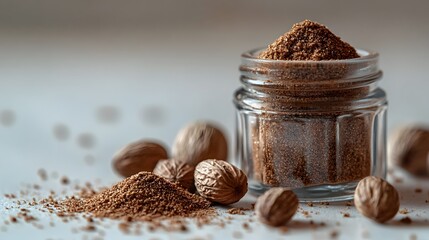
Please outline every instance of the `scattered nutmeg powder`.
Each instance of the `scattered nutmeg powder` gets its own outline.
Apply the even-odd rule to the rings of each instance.
[[[70,180],[65,176],[63,176],[60,180],[63,185],[66,185],[70,183]]]
[[[402,209],[401,208],[398,212],[401,214],[404,214],[405,215],[409,213],[409,210],[406,208]]]
[[[227,210],[227,214],[228,213],[232,215],[245,215],[244,210],[246,209],[240,208],[231,208]]]
[[[149,220],[162,217],[196,217],[200,214],[206,214],[214,210],[210,208],[210,202],[199,196],[190,193],[179,186],[153,174],[148,172],[140,172],[97,194],[85,199],[70,198],[63,203],[66,212],[71,213],[80,213],[78,212],[90,213],[96,217],[104,217],[116,219],[120,218],[129,217],[136,220]]]
[[[409,217],[404,217],[399,220],[399,221],[404,224],[411,224],[412,223],[412,219]]]

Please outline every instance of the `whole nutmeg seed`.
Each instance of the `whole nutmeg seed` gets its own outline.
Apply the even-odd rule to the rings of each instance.
[[[223,160],[205,160],[198,164],[196,167],[194,175],[196,188],[199,194],[211,201],[226,205],[234,203],[238,201],[246,194],[248,187],[247,178],[243,171]]]
[[[388,149],[389,163],[401,167],[410,173],[419,176],[429,176],[429,162],[428,158],[429,152],[429,127],[413,125],[401,127],[395,130],[389,139]]]
[[[122,176],[127,177],[131,176],[139,172],[143,171],[152,172],[156,165],[159,160],[168,158],[167,152],[164,147],[160,144],[152,141],[145,140],[141,140],[129,144],[124,147],[115,154],[113,158],[113,166],[116,171]]]
[[[207,159],[218,159],[227,160],[227,155],[228,151],[226,138],[219,128],[207,122],[196,122],[187,126],[180,130],[174,141],[172,149],[173,158],[183,161],[191,165],[196,166],[200,162]]]
[[[398,193],[394,187],[386,181],[380,178],[372,176],[370,176],[363,179],[359,182],[355,191],[354,198],[354,202],[357,209],[361,214],[367,217],[380,223],[386,222],[395,216],[399,209],[400,203]]]
[[[171,182],[177,183],[181,185],[181,186],[191,192],[194,187],[194,172],[195,168],[183,162],[173,159],[170,160],[163,160],[159,161],[153,171],[153,174],[157,175],[166,179]]]
[[[299,205],[299,201],[297,197],[293,191],[287,188],[276,187],[268,190],[256,200],[255,209],[256,214],[260,221],[268,225],[274,226],[278,226],[286,224],[289,220],[293,217],[297,210]]]

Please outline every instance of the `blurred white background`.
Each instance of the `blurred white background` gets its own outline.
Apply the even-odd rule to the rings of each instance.
[[[293,23],[308,19],[327,25],[332,31],[354,46],[380,51],[384,76],[381,85],[388,93],[389,104],[389,128],[408,122],[429,122],[428,92],[429,86],[428,68],[429,44],[429,3],[425,1],[310,1],[306,0],[280,1],[198,1],[76,0],[70,1],[48,0],[29,1],[21,0],[0,0],[0,174],[6,179],[21,174],[20,180],[33,179],[37,169],[43,167],[49,171],[57,170],[71,176],[76,175],[76,164],[82,164],[89,158],[94,159],[97,167],[79,168],[81,176],[111,179],[115,176],[110,166],[111,155],[122,145],[140,138],[156,138],[170,146],[178,130],[186,123],[199,119],[206,119],[220,123],[228,133],[232,148],[234,141],[234,109],[231,95],[238,86],[240,55],[244,51],[269,44],[290,28]],[[16,190],[17,183],[10,181],[1,187]]]

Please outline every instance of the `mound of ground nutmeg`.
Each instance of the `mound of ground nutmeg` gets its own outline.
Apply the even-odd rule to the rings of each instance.
[[[126,218],[136,220],[148,220],[165,217],[196,217],[206,215],[211,213],[210,202],[197,195],[192,194],[175,184],[153,174],[148,172],[141,172],[128,178],[109,188],[90,197],[82,199],[74,198],[70,198],[62,203],[66,213],[89,213],[95,217],[104,217],[116,219],[121,218]]]
[[[343,41],[329,30],[328,28],[321,24],[307,20],[302,21],[302,22],[294,24],[290,31],[281,36],[265,50],[259,55],[259,58],[277,60],[311,60],[315,61],[326,60],[333,60],[359,58],[359,56],[354,48],[349,44]]]

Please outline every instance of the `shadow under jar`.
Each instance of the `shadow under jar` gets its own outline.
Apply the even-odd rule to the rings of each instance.
[[[386,171],[386,118],[387,104],[385,92],[376,86],[382,75],[378,67],[378,53],[358,49],[359,58],[343,60],[315,61],[289,61],[258,59],[260,48],[243,54],[240,69],[242,87],[235,92],[234,101],[237,111],[237,151],[236,164],[248,175],[250,191],[258,196],[270,188],[279,186],[292,188],[301,201],[339,201],[352,199],[357,182],[363,178],[370,175],[385,177]]]

